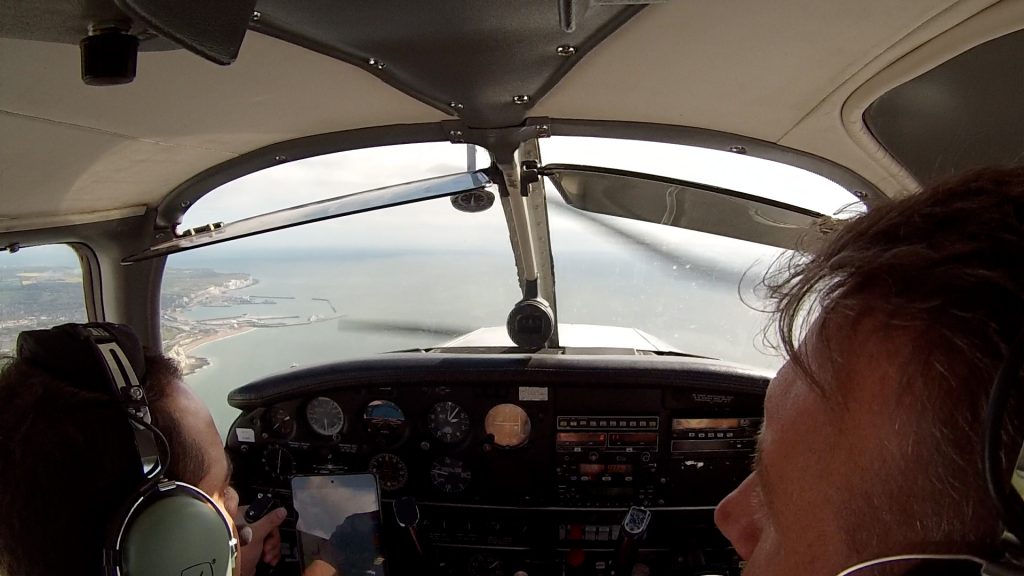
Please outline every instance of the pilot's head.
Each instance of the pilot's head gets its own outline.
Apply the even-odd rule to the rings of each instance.
[[[983,465],[984,412],[993,382],[1011,342],[1024,325],[1024,168],[981,171],[876,208],[842,227],[819,252],[770,277],[781,343],[789,359],[768,388],[755,472],[717,507],[716,522],[748,564],[744,575],[832,576],[856,563],[887,555],[938,552],[986,552],[1000,535],[999,518],[987,491]],[[1007,423],[1004,465],[1008,475],[1021,442],[1021,421]]]
[[[114,515],[141,485],[139,457],[127,428],[124,410],[113,397],[72,387],[20,358],[11,360],[0,375],[0,573],[13,575],[100,574],[105,535]],[[235,499],[228,491],[229,468],[214,422],[202,402],[183,384],[178,366],[164,356],[146,356],[146,392],[154,424],[167,439],[171,455],[166,477],[199,487],[222,505]],[[51,350],[55,357],[64,351]]]

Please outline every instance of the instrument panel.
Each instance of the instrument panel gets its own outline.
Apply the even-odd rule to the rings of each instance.
[[[403,551],[389,566],[392,573],[421,572],[424,564],[443,574],[565,573],[610,574],[625,543],[619,526],[632,505],[651,510],[652,521],[638,548],[639,558],[662,573],[700,574],[711,568],[727,573],[738,570],[737,559],[712,524],[713,507],[748,474],[769,374],[711,361],[660,357],[413,353],[387,355],[288,372],[234,390],[228,401],[243,411],[229,431],[227,449],[234,465],[236,485],[244,500],[270,493],[286,504],[290,479],[293,475],[371,472],[377,477],[383,504],[386,549],[398,550],[409,545],[408,529],[389,516],[395,502],[413,503],[419,512],[417,555]]]

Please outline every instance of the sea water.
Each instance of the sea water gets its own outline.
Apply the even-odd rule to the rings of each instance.
[[[197,252],[177,255],[168,262],[171,267],[212,268],[219,272],[251,273],[259,283],[231,294],[274,298],[274,304],[247,304],[189,309],[184,315],[193,320],[241,316],[290,317],[279,320],[297,326],[260,328],[203,345],[190,352],[211,362],[186,379],[210,408],[223,435],[239,412],[225,401],[231,390],[271,374],[322,363],[391,351],[435,346],[453,338],[456,334],[487,326],[504,326],[508,312],[520,297],[516,270],[510,252],[365,252],[357,253],[242,253],[216,257]],[[744,274],[736,271],[713,271],[638,259],[635,253],[577,253],[556,257],[556,287],[559,322],[598,324],[639,328],[686,352],[775,369],[780,361],[756,344],[767,317],[750,306],[755,296],[740,297]],[[377,327],[351,326],[348,320],[374,321]],[[435,327],[450,334],[416,330],[418,326]],[[340,317],[309,324],[309,318]]]

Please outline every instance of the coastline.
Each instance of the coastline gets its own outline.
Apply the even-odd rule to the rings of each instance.
[[[233,337],[258,329],[253,326],[231,326],[229,327],[206,330],[174,343],[165,353],[179,364],[182,371],[183,376],[188,376],[211,364],[208,358],[197,355],[197,350],[206,345]]]

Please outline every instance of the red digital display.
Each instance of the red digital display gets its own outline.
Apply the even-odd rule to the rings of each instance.
[[[604,447],[608,436],[604,433],[594,432],[560,432],[556,434],[556,446],[561,447]]]
[[[651,432],[640,432],[636,433],[611,433],[609,439],[609,447],[656,447],[658,442],[658,437],[657,433]]]

